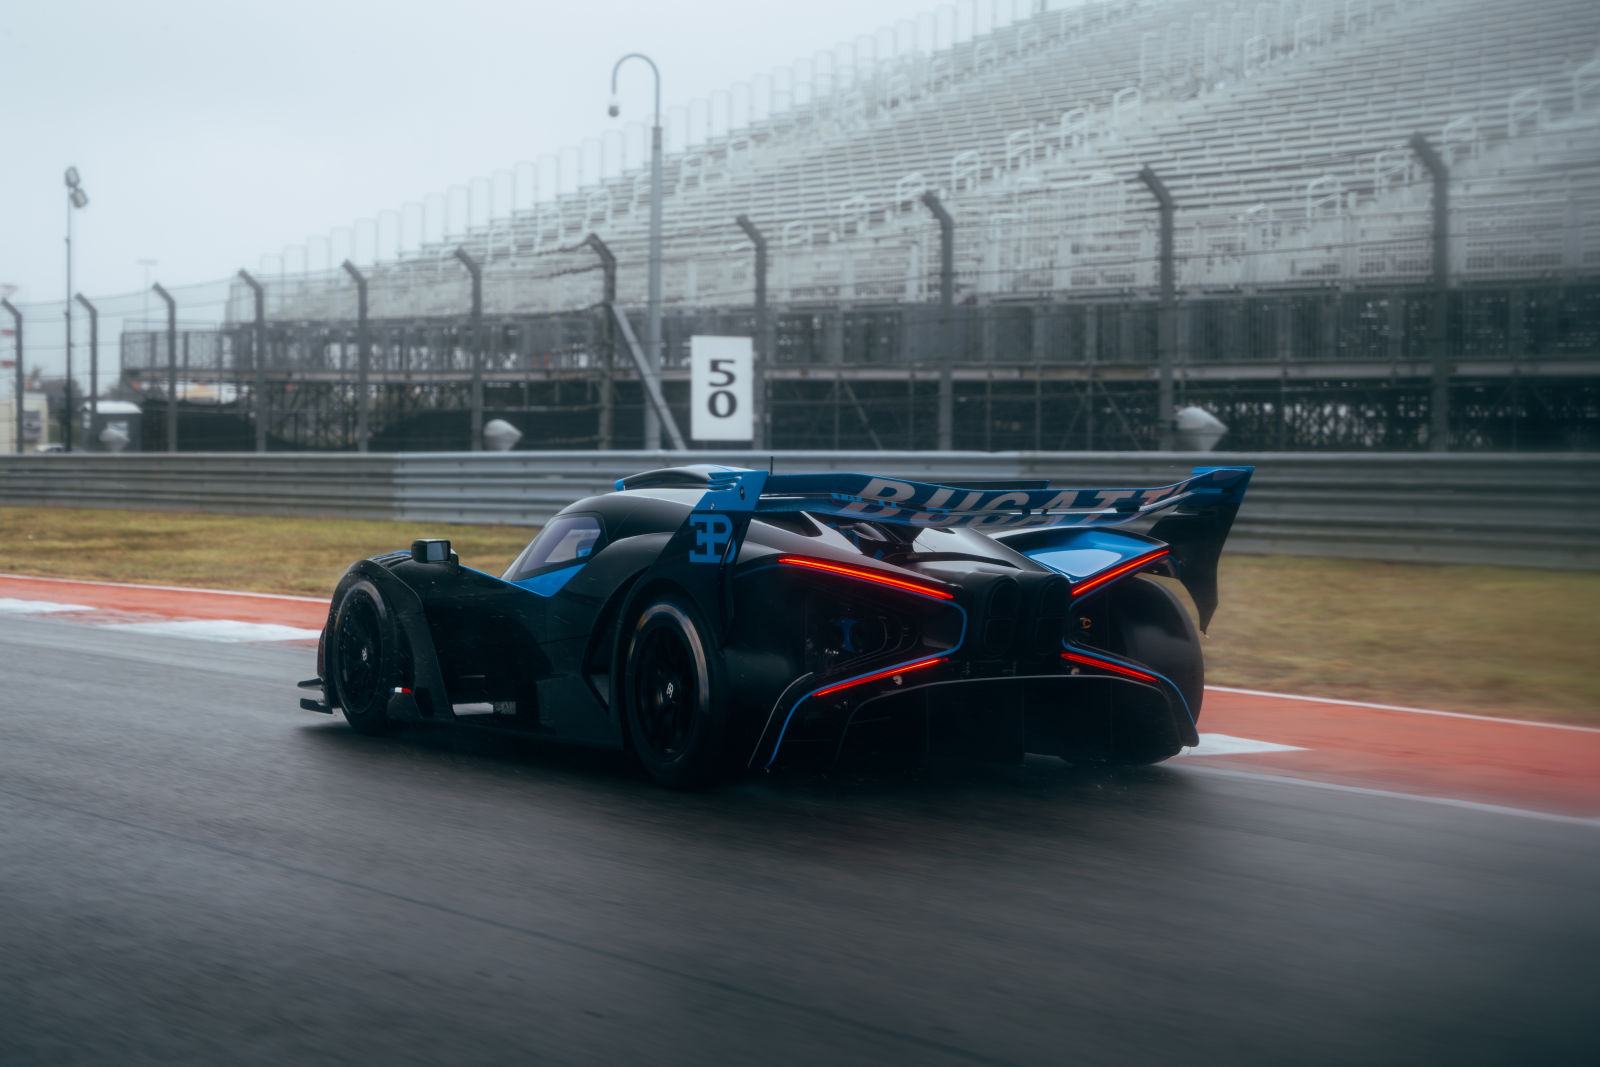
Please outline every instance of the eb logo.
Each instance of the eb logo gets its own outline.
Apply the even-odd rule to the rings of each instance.
[[[688,556],[690,563],[718,563],[722,560],[726,547],[732,536],[733,525],[731,519],[724,515],[712,513],[691,513],[690,520],[696,531],[694,548]]]

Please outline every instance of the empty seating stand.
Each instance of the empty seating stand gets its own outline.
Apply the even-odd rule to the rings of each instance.
[[[1145,288],[1155,283],[1155,204],[1136,177],[1148,164],[1177,198],[1179,283],[1189,288],[1420,277],[1428,272],[1429,181],[1405,143],[1420,131],[1451,161],[1457,274],[1592,269],[1600,262],[1600,13],[1595,0],[1528,0],[1511,12],[1498,0],[1277,0],[1216,4],[1212,0],[1120,1],[1040,13],[951,47],[838,70],[802,104],[665,157],[666,300],[742,303],[750,283],[749,248],[732,219],[746,213],[771,241],[771,290],[778,301],[923,299],[938,291],[938,229],[919,196],[933,190],[957,219],[957,290],[963,299]],[[450,258],[458,246],[485,263],[486,302],[493,311],[540,311],[579,306],[599,298],[590,253],[574,250],[590,231],[601,235],[621,262],[620,300],[643,302],[648,223],[648,169],[625,172],[373,268],[375,315],[442,314],[465,306],[467,278]],[[280,310],[309,318],[322,314],[328,284],[308,280]]]

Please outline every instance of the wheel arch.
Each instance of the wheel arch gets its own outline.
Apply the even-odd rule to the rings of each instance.
[[[376,560],[366,559],[352,564],[337,584],[330,605],[329,620],[325,633],[331,634],[334,616],[340,603],[350,587],[363,580],[369,581],[384,598],[395,617],[399,651],[417,700],[418,708],[424,716],[450,717],[450,703],[420,596],[403,580]]]
[[[1117,632],[1116,649],[1159,673],[1177,689],[1186,707],[1173,709],[1174,717],[1187,712],[1187,722],[1177,722],[1180,730],[1194,731],[1197,727],[1204,695],[1204,659],[1196,621],[1172,587],[1145,576],[1138,576],[1118,583],[1105,593]],[[1142,628],[1151,628],[1157,633],[1141,632]]]

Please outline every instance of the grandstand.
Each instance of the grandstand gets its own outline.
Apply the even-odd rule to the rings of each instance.
[[[664,298],[689,304],[741,294],[747,251],[732,219],[745,213],[774,240],[775,295],[782,301],[920,299],[937,290],[936,228],[917,198],[934,189],[961,222],[957,285],[963,293],[1091,293],[1153,285],[1155,216],[1135,175],[1147,164],[1163,175],[1180,206],[1181,285],[1230,286],[1331,278],[1420,277],[1428,274],[1427,184],[1406,141],[1418,131],[1433,139],[1457,173],[1456,214],[1468,234],[1453,272],[1465,276],[1600,266],[1600,171],[1564,165],[1593,161],[1600,152],[1600,9],[1586,0],[1543,0],[1519,9],[1515,26],[1498,0],[1288,0],[1257,5],[1171,0],[1091,5],[1044,13],[932,55],[917,53],[834,74],[840,85],[791,110],[666,158],[664,223],[670,263]],[[645,258],[649,172],[643,166],[423,249],[378,273],[395,301],[375,315],[450,313],[466,300],[464,277],[449,259],[462,246],[485,264],[489,276],[524,274],[544,257],[597,233],[624,263]],[[504,286],[489,305],[503,311],[548,311],[585,302],[560,285]],[[1530,230],[1565,231],[1558,253],[1527,254]],[[306,295],[282,312],[325,318],[337,309]],[[643,275],[621,277],[623,302],[643,300]]]
[[[1158,217],[1139,170],[1159,174],[1176,201],[1176,280],[1182,300],[1183,380],[1236,384],[1211,396],[1240,425],[1275,423],[1256,446],[1416,446],[1417,399],[1403,388],[1329,406],[1261,391],[1262,363],[1289,363],[1307,395],[1360,380],[1421,378],[1433,263],[1430,180],[1409,140],[1423,134],[1450,167],[1453,356],[1488,360],[1460,386],[1478,397],[1490,378],[1581,379],[1580,400],[1544,398],[1561,444],[1591,415],[1600,268],[1600,5],[1590,0],[1528,0],[1512,12],[1497,0],[1280,0],[1258,3],[1117,0],[1037,13],[955,43],[888,56],[834,53],[805,65],[786,105],[666,155],[664,299],[672,309],[665,365],[682,366],[689,332],[751,329],[752,253],[734,218],[746,214],[771,242],[769,291],[776,306],[774,444],[828,444],[781,411],[819,403],[809,369],[831,366],[832,442],[848,446],[920,443],[921,389],[942,332],[957,336],[956,363],[981,366],[982,398],[965,396],[969,447],[1039,447],[1061,404],[1122,429],[1097,443],[1146,444],[1155,416],[1143,392],[1153,357]],[[556,443],[604,440],[571,413],[610,405],[609,333],[592,309],[603,293],[591,233],[618,259],[617,301],[632,312],[644,303],[649,174],[639,165],[368,266],[378,382],[436,389],[426,403],[449,411],[473,341],[462,332],[470,292],[457,250],[483,265],[488,380],[522,391],[563,378],[581,399],[531,404],[569,428]],[[353,288],[329,261],[305,275],[264,274],[276,342],[267,362],[310,379],[346,381]],[[934,192],[956,220],[955,297],[964,310],[953,328],[929,312],[940,289],[938,226],[920,198]],[[218,376],[249,358],[243,335],[215,346]],[[998,369],[1011,368],[1017,388],[994,414]],[[123,363],[137,372],[149,343],[127,338]],[[249,292],[239,286],[229,309],[236,323],[250,318]],[[618,433],[639,399],[619,381]],[[1493,443],[1499,431],[1482,427],[1460,443]]]

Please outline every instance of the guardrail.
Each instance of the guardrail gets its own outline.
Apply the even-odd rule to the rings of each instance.
[[[1004,453],[809,452],[761,453],[697,450],[688,452],[557,452],[349,454],[181,454],[0,456],[0,506],[114,507],[405,520],[410,522],[539,525],[572,500],[607,490],[619,475],[671,464],[705,462],[761,467],[771,460],[779,470],[856,470],[929,481],[1040,478],[1059,484],[1137,485],[1171,482],[1198,465],[1253,464],[1258,470],[1229,542],[1229,551],[1393,560],[1504,564],[1600,570],[1600,462],[1588,455],[1129,453]]]

